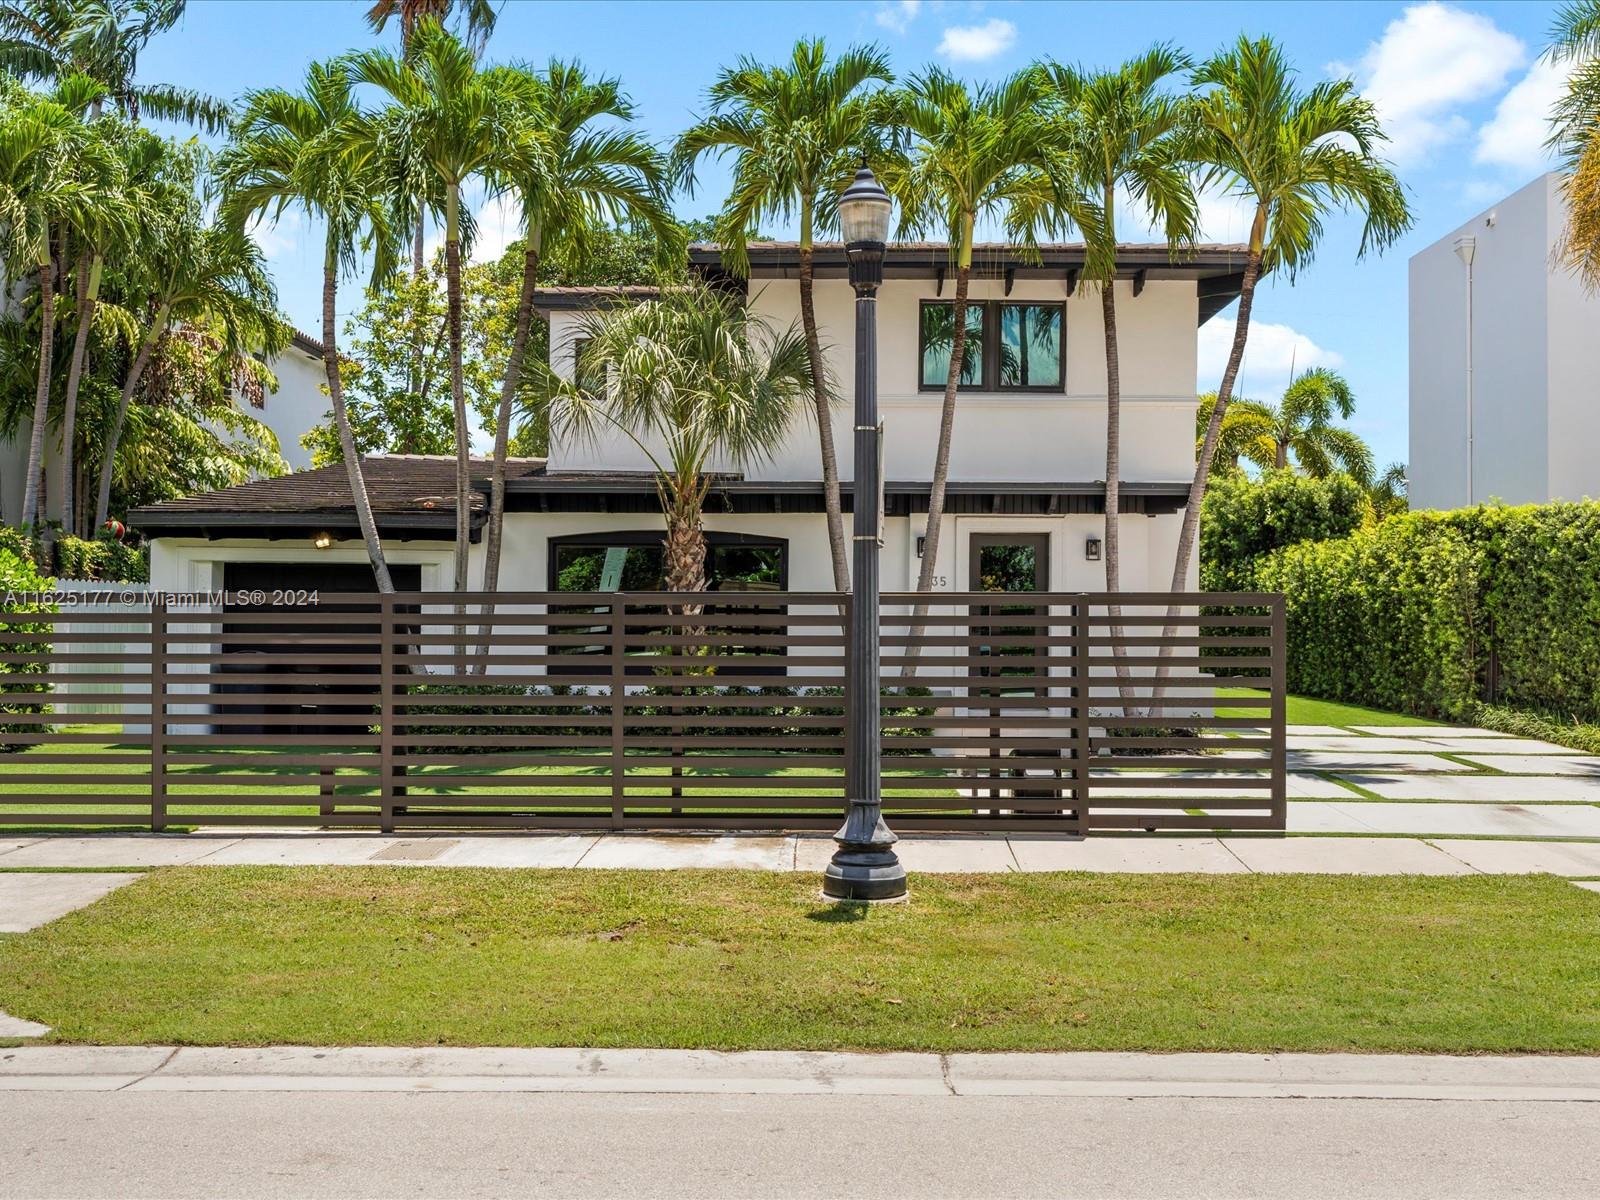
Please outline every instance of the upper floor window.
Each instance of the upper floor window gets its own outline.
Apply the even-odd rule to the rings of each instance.
[[[1064,386],[1064,304],[997,301],[977,302],[968,304],[960,389],[979,391],[1062,391]],[[919,384],[923,390],[943,390],[948,379],[955,331],[954,305],[944,301],[924,301],[920,309]]]

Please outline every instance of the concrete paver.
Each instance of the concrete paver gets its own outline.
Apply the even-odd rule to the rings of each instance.
[[[794,845],[792,837],[735,836],[673,838],[623,835],[609,835],[601,838],[582,858],[578,865],[584,868],[690,868],[723,867],[774,870],[789,870],[794,862]]]
[[[1585,890],[1600,893],[1600,880],[1574,880],[1575,885]]]
[[[69,872],[57,873],[0,873],[0,934],[25,932],[92,903],[113,891],[140,878],[138,873]]]
[[[1474,869],[1423,841],[1399,838],[1321,837],[1233,837],[1223,839],[1225,846],[1252,871],[1262,873],[1402,874],[1419,875],[1475,875]]]
[[[1335,802],[1291,800],[1286,807],[1287,832],[1296,834],[1363,833],[1377,832],[1374,828],[1359,820],[1359,805],[1352,805],[1348,809]]]
[[[1529,755],[1486,753],[1471,753],[1462,757],[1480,766],[1514,774],[1600,777],[1600,756],[1570,755]]]
[[[0,839],[0,857],[12,851],[32,844],[41,839],[33,838],[24,839]]]
[[[1286,736],[1286,748],[1290,751],[1317,751],[1365,754],[1426,753],[1438,748],[1413,737],[1375,736],[1359,736],[1340,732],[1332,735],[1302,736],[1292,735]]]
[[[1536,739],[1507,737],[1494,740],[1492,744],[1493,752],[1509,754],[1544,754],[1571,755],[1571,748]],[[1419,750],[1434,747],[1450,752],[1465,754],[1482,753],[1489,749],[1482,739],[1469,737],[1431,736],[1417,739]]]
[[[1456,773],[1470,771],[1472,768],[1436,754],[1383,752],[1370,754],[1351,751],[1300,751],[1290,750],[1287,755],[1287,765],[1293,769],[1335,772],[1352,771],[1388,771],[1406,773]]]
[[[41,1037],[48,1033],[51,1027],[40,1023],[26,1020],[8,1015],[4,1011],[0,1011],[0,1038],[34,1038]]]
[[[1348,832],[1373,831],[1386,834],[1459,836],[1566,837],[1600,838],[1600,808],[1578,805],[1507,805],[1389,802],[1358,802],[1334,806],[1349,819]]]
[[[247,836],[220,848],[203,860],[208,865],[351,865],[368,861],[373,854],[395,839],[369,836],[320,836],[307,834],[276,837]]]
[[[1338,777],[1387,799],[1404,800],[1443,800],[1474,803],[1600,803],[1600,780],[1577,776],[1557,777],[1430,774],[1422,775],[1352,771],[1342,771]]]
[[[1332,779],[1325,778],[1309,772],[1290,770],[1287,775],[1286,786],[1287,797],[1305,799],[1348,799],[1358,795],[1353,790]]]
[[[1175,837],[1156,835],[1124,836],[1095,836],[1079,840],[1034,838],[1013,835],[1010,839],[1012,852],[1021,871],[1168,872],[1226,873],[1240,871],[1240,864],[1216,837]]]
[[[5,867],[147,867],[184,865],[207,857],[239,839],[213,839],[190,835],[101,835],[47,838],[12,851],[4,857]]]
[[[1446,853],[1483,872],[1496,874],[1547,873],[1565,876],[1600,876],[1600,843],[1584,843],[1555,841],[1523,842],[1497,840],[1433,839],[1433,844]]]
[[[462,837],[458,843],[432,862],[419,865],[542,868],[575,867],[600,840],[600,835],[519,835]]]
[[[1418,725],[1357,725],[1349,728],[1368,734],[1391,737],[1440,737],[1489,739],[1513,736],[1496,731],[1467,726]]]
[[[1347,731],[1340,727],[1331,725],[1311,724],[1287,724],[1286,729],[1286,735],[1294,737],[1327,736],[1347,736]],[[1266,732],[1262,729],[1255,732]]]

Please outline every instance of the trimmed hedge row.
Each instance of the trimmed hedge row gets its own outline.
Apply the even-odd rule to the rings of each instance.
[[[0,548],[37,565],[39,569],[60,578],[76,580],[93,580],[143,583],[149,581],[149,559],[145,549],[128,545],[105,534],[88,540],[64,534],[54,541],[53,562],[44,543],[11,526],[0,526]]]
[[[1202,504],[1200,585],[1208,591],[1249,590],[1253,585],[1253,568],[1258,557],[1297,542],[1345,537],[1364,525],[1371,509],[1365,490],[1346,475],[1314,480],[1291,469],[1265,471],[1257,480],[1235,471],[1220,475],[1209,485]]]
[[[1340,539],[1291,545],[1255,561],[1251,585],[1286,595],[1289,688],[1298,693],[1456,719],[1469,719],[1480,701],[1567,715],[1585,721],[1600,719],[1600,503],[1509,506],[1401,514]]]

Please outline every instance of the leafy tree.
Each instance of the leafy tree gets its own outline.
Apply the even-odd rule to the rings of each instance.
[[[665,572],[668,590],[699,593],[706,588],[702,512],[713,463],[723,457],[741,466],[768,459],[782,442],[795,415],[812,393],[804,335],[794,328],[775,332],[738,300],[699,284],[665,291],[659,298],[584,315],[581,335],[591,339],[576,379],[547,381],[553,423],[571,436],[592,437],[613,428],[634,442],[652,463],[666,523]]]
[[[61,81],[74,74],[85,74],[102,85],[121,113],[137,124],[142,115],[202,126],[208,133],[221,133],[228,119],[225,103],[193,90],[169,85],[139,83],[136,79],[139,53],[152,38],[173,28],[184,14],[187,0],[3,0],[0,4],[0,68],[26,80]],[[94,113],[99,114],[101,99],[94,100]]]
[[[1354,411],[1354,396],[1345,378],[1327,368],[1315,368],[1298,375],[1277,405],[1241,399],[1229,406],[1219,443],[1219,455],[1236,465],[1240,457],[1263,469],[1282,469],[1294,464],[1311,477],[1322,478],[1341,471],[1365,486],[1372,484],[1374,467],[1371,450],[1359,435],[1334,423],[1336,417],[1348,420]],[[1197,416],[1197,454],[1201,448],[1217,397],[1212,393],[1202,396]]]
[[[876,124],[884,108],[865,87],[894,81],[887,55],[877,48],[851,48],[830,64],[823,39],[797,41],[787,64],[769,67],[747,57],[723,73],[710,90],[711,113],[680,137],[675,154],[676,173],[692,188],[694,164],[701,155],[733,156],[733,188],[718,220],[717,240],[723,245],[725,263],[742,273],[748,270],[747,244],[764,215],[798,220],[800,306],[812,374],[827,523],[836,592],[847,592],[850,584],[837,458],[832,429],[831,400],[814,305],[813,242],[818,229],[832,229],[834,200],[854,175],[856,158],[878,139]]]
[[[386,279],[394,270],[396,240],[391,223],[385,174],[375,156],[376,138],[371,119],[355,102],[349,71],[341,64],[312,64],[303,93],[272,89],[249,93],[235,138],[223,156],[224,212],[236,228],[263,216],[276,221],[288,207],[297,207],[325,224],[322,312],[325,375],[353,503],[380,592],[394,592],[371,509],[345,403],[337,341],[336,303],[339,278],[354,269],[359,248],[372,251],[374,281]]]
[[[1413,222],[1404,191],[1389,165],[1377,156],[1385,138],[1372,103],[1359,95],[1349,80],[1322,82],[1302,91],[1280,47],[1269,38],[1240,37],[1235,45],[1216,54],[1193,72],[1197,128],[1192,153],[1207,185],[1218,185],[1251,202],[1253,209],[1234,336],[1199,457],[1179,539],[1171,585],[1176,592],[1185,586],[1212,464],[1245,349],[1256,289],[1263,274],[1281,270],[1289,280],[1314,256],[1328,212],[1355,209],[1365,218],[1358,256],[1391,245]]]

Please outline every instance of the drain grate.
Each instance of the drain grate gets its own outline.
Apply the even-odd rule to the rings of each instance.
[[[427,861],[439,858],[446,851],[460,843],[455,839],[428,839],[424,840],[404,840],[396,842],[369,856],[369,861]]]

